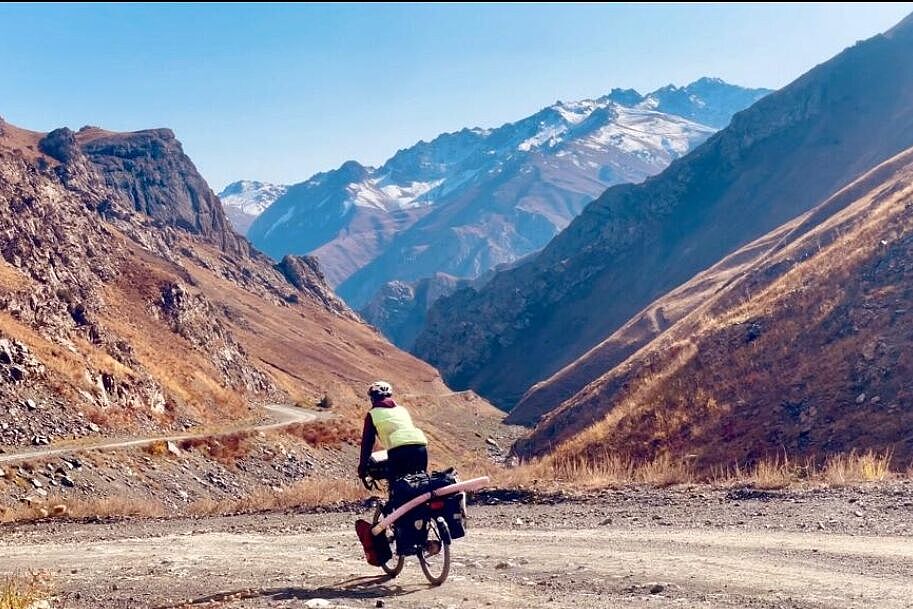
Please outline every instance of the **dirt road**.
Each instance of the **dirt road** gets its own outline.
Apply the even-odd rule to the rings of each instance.
[[[264,406],[272,418],[272,422],[253,425],[245,425],[221,430],[217,433],[210,430],[202,430],[190,433],[158,436],[148,436],[136,438],[102,439],[96,442],[86,442],[74,443],[57,447],[37,447],[0,455],[0,463],[15,462],[40,458],[102,450],[109,450],[147,446],[157,442],[177,442],[190,439],[196,439],[215,435],[247,431],[253,432],[275,430],[296,423],[312,422],[321,416],[321,414],[296,407],[276,404]]]
[[[376,570],[364,564],[352,532],[353,513],[285,514],[99,524],[49,523],[0,530],[0,573],[37,569],[48,571],[56,582],[66,608],[208,606],[242,609],[285,607],[375,607],[380,599],[389,608],[506,607],[635,607],[913,608],[913,529],[907,528],[913,509],[913,486],[892,488],[759,494],[701,490],[659,491],[636,490],[608,493],[576,503],[474,506],[470,536],[454,545],[455,563],[451,578],[442,588],[428,588],[414,560],[393,582],[376,576]]]

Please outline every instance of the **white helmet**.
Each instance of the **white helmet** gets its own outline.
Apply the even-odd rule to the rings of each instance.
[[[390,383],[380,380],[372,383],[368,389],[368,396],[374,399],[380,399],[392,397],[393,392]]]

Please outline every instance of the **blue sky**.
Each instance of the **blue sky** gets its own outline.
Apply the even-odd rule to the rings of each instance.
[[[913,10],[913,3],[880,5],[384,5],[0,5],[0,116],[17,125],[38,130],[93,124],[120,131],[167,125],[175,130],[190,155],[215,189],[240,177],[294,183],[353,158],[367,164],[378,164],[398,149],[461,127],[494,126],[525,116],[554,101],[599,96],[615,86],[650,90],[668,83],[684,84],[707,74],[739,84],[778,88],[842,49],[886,29]]]

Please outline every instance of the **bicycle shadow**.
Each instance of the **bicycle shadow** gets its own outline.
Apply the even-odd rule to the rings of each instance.
[[[172,604],[155,607],[154,609],[176,609],[214,603],[224,603],[247,600],[266,599],[278,601],[285,600],[307,600],[318,598],[329,600],[363,600],[402,596],[417,592],[427,586],[419,585],[404,587],[398,584],[388,585],[395,578],[385,575],[352,578],[324,586],[312,587],[285,586],[266,588],[249,588],[219,592]]]

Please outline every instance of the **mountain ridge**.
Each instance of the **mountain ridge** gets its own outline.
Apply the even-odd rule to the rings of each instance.
[[[731,125],[642,185],[623,185],[610,188],[531,261],[496,276],[479,291],[463,289],[433,305],[425,329],[416,341],[415,353],[434,364],[456,387],[475,389],[505,409],[514,406],[533,385],[559,371],[617,330],[649,303],[743,245],[809,209],[834,190],[913,143],[913,119],[909,102],[913,93],[913,68],[909,61],[912,37],[904,31],[890,38],[881,34],[850,48],[734,116]]]
[[[276,258],[289,251],[318,255],[330,281],[350,304],[360,308],[389,280],[415,281],[439,272],[472,279],[500,263],[509,263],[540,248],[609,183],[637,181],[662,169],[672,159],[681,155],[715,129],[661,111],[669,102],[660,95],[615,91],[601,98],[553,104],[521,120],[490,129],[461,129],[400,150],[379,168],[364,167],[353,160],[296,185],[253,222],[249,234],[253,242]],[[767,93],[712,81],[720,89],[730,90],[752,99]],[[684,100],[700,111],[704,101],[684,93]],[[619,104],[618,100],[634,102],[630,107]],[[678,89],[683,92],[703,81]]]

